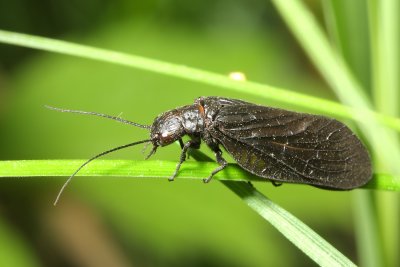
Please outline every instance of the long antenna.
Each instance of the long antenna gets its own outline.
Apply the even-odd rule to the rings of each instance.
[[[118,121],[122,123],[131,125],[142,128],[146,129],[150,129],[151,127],[151,125],[144,125],[127,120],[123,119],[119,117],[109,115],[95,112],[86,111],[74,110],[58,108],[46,105],[44,106],[49,109],[54,110],[61,112],[66,112],[82,114],[89,115],[93,115],[102,117]]]
[[[119,146],[103,152],[89,159],[80,166],[67,180],[63,185],[59,192],[53,205],[56,206],[59,201],[61,195],[65,189],[66,187],[70,182],[73,177],[86,165],[90,162],[102,156],[118,150],[133,146],[139,144],[149,142],[152,140],[150,139],[146,139],[148,140],[143,140],[127,144]]]

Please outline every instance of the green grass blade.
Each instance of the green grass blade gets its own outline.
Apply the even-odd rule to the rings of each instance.
[[[222,179],[224,184],[238,195],[247,204],[280,231],[281,233],[321,266],[355,266],[352,262],[343,255],[299,220],[264,196],[246,182],[240,177],[245,177],[245,172],[237,166],[230,166],[227,169],[217,174],[216,178]],[[97,160],[77,174],[80,176],[114,176],[133,177],[137,176],[142,178],[147,177],[161,177],[165,178],[169,176],[175,168],[177,162],[153,161],[104,160]],[[77,160],[33,160],[31,161],[0,161],[0,177],[62,176],[71,174],[83,161]],[[188,161],[182,168],[179,174],[179,179],[186,178],[202,178],[207,177],[216,164],[208,162],[192,162]],[[252,175],[247,175],[246,179]]]
[[[400,175],[400,153],[398,149],[397,142],[393,135],[376,123],[376,118],[367,115],[363,112],[372,108],[372,104],[366,95],[364,90],[353,76],[348,67],[338,53],[332,47],[321,28],[314,17],[302,1],[297,0],[285,1],[274,0],[273,2],[292,31],[308,55],[325,79],[331,86],[341,101],[353,107],[357,108],[354,115],[359,118],[358,124],[363,133],[368,139],[373,149],[374,154],[380,156],[376,158],[384,169]]]
[[[372,192],[360,190],[354,193],[353,215],[355,222],[355,228],[358,256],[360,266],[367,267],[384,266],[383,251],[380,236],[378,232],[379,231],[378,220],[374,202],[375,200]]]
[[[305,6],[304,2],[296,0],[286,1],[273,0],[275,5],[294,35],[302,46],[309,57],[325,79],[331,86],[342,102],[361,109],[371,108],[371,104],[362,87],[356,81],[345,63],[337,53],[333,50],[331,45],[315,18]]]
[[[364,110],[362,118],[354,116],[358,109],[344,106],[335,102],[290,91],[254,82],[240,82],[229,79],[227,76],[184,66],[128,54],[76,44],[64,41],[18,33],[0,30],[0,42],[75,56],[107,62],[122,65],[190,80],[224,88],[228,90],[243,92],[262,98],[272,100],[313,111],[337,117],[362,121],[367,117],[372,117],[381,123],[400,132],[400,119],[393,117],[383,115],[370,110]]]
[[[263,195],[252,186],[245,182],[241,182],[223,181],[223,183],[240,197],[250,207],[270,223],[295,245],[319,265],[328,267],[337,266],[356,266],[351,261],[317,234],[311,229],[287,211],[282,208]]]
[[[323,8],[327,31],[329,35],[329,39],[332,45],[344,59],[354,74],[363,86],[363,88],[370,92],[371,84],[370,48],[369,37],[368,18],[366,10],[367,10],[367,3],[364,1],[329,0],[327,1],[320,1]]]
[[[377,109],[383,113],[397,116],[399,112],[399,107],[398,103],[399,97],[399,79],[400,63],[399,59],[400,29],[398,16],[400,9],[400,2],[395,0],[381,1],[370,0],[370,18],[371,32],[372,54],[373,64],[374,98]]]
[[[143,160],[114,160],[100,159],[92,162],[81,170],[76,176],[87,176],[96,177],[100,176],[123,177],[152,178],[166,178],[171,176],[176,167],[177,161]],[[69,177],[85,160],[17,160],[15,161],[0,161],[0,177],[45,177],[62,176]],[[207,162],[187,161],[182,167],[179,173],[179,178],[186,179],[202,179],[208,176],[211,171],[217,166],[215,162]],[[260,178],[246,172],[234,163],[230,167],[215,176],[216,179],[227,179],[239,181],[247,180],[260,181]]]
[[[76,176],[79,177],[83,176],[98,177],[106,176],[115,177],[159,178],[169,178],[176,167],[177,161],[147,160],[114,160],[100,159],[92,162],[81,170]],[[0,177],[54,177],[61,176],[68,177],[86,160],[15,160],[13,161],[0,161]],[[188,160],[183,164],[179,173],[179,179],[202,179],[208,176],[217,166],[215,162],[193,161]],[[400,191],[400,177],[396,177],[390,174],[376,173],[371,181],[362,188],[370,189]],[[243,181],[265,181],[265,179],[260,178],[245,171],[236,164],[229,163],[229,167],[217,174],[214,178],[220,180]]]
[[[352,262],[303,223],[288,212],[256,190],[252,185],[247,182],[237,182],[226,180],[222,180],[222,183],[240,197],[245,203],[262,217],[269,222],[289,240],[296,246],[313,260],[321,266],[355,266]],[[192,156],[194,159],[203,162],[212,161],[212,159],[199,151],[193,151]]]
[[[371,57],[373,60],[373,91],[374,101],[378,111],[386,114],[395,116],[399,114],[399,108],[398,104],[399,96],[399,82],[400,62],[399,58],[400,28],[398,15],[400,11],[400,5],[399,1],[393,0],[383,1],[369,0],[369,13],[371,33]],[[398,228],[400,215],[399,210],[399,196],[392,194],[385,194],[380,192],[376,194],[377,210],[379,217],[379,222],[381,237],[380,241],[386,261],[384,266],[399,266],[400,260],[398,252],[400,241],[399,229]],[[399,141],[397,133],[391,132],[393,139],[398,142],[392,145],[399,147]]]
[[[327,25],[328,31],[332,33],[331,40],[344,59],[352,69],[360,81],[370,89],[371,88],[370,67],[370,46],[368,40],[367,6],[366,2],[360,1],[339,1],[332,0],[321,2],[324,6],[324,14],[328,21]],[[369,267],[378,266],[383,266],[383,249],[381,244],[377,208],[374,202],[374,191],[359,191],[353,193],[354,199],[353,205],[354,221],[354,230],[356,234],[356,241],[359,261],[361,266]],[[362,40],[357,42],[353,40]]]

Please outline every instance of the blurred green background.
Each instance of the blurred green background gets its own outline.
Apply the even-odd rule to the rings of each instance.
[[[205,185],[199,181],[176,180],[173,184],[161,179],[85,178],[77,177],[68,188],[59,206],[53,207],[52,202],[65,178],[0,179],[0,266],[309,266],[315,264],[218,181]],[[271,3],[259,0],[243,1],[212,0],[196,1],[173,0],[153,1],[54,1],[0,0],[0,28],[4,29],[66,40],[191,66],[227,75],[234,71],[244,72],[249,80],[300,91],[311,95],[334,99],[333,94],[321,79],[289,32]],[[205,85],[152,73],[94,61],[0,44],[0,160],[29,159],[86,159],[100,152],[119,145],[146,138],[148,133],[144,130],[97,118],[63,114],[45,109],[44,105],[101,112],[146,124],[150,124],[159,113],[175,107],[192,103],[195,97],[213,95],[239,98],[260,104],[285,107],[279,104]],[[285,185],[275,188],[268,182],[255,184],[264,194],[302,220],[353,261],[357,262],[351,209],[352,192],[333,192],[300,185]],[[178,160],[180,150],[177,145],[160,149],[152,159]],[[111,154],[109,158],[143,159],[142,146]],[[318,17],[322,17],[319,1],[308,1],[309,6]]]

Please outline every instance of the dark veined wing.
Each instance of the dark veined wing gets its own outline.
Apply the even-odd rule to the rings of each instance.
[[[348,127],[336,120],[320,116],[293,112],[243,102],[246,104],[226,105],[222,106],[214,118],[210,131],[211,135],[221,143],[241,167],[256,175],[278,181],[296,183],[304,183],[326,188],[339,189],[351,189],[365,184],[371,177],[371,164],[369,154],[361,142]]]

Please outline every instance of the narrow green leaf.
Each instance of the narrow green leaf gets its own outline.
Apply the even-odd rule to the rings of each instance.
[[[369,30],[368,26],[367,5],[366,1],[329,0],[327,1],[320,1],[323,8],[325,20],[330,42],[347,63],[354,75],[361,83],[368,94],[369,94],[371,86],[371,74],[370,53]]]
[[[289,240],[313,260],[321,266],[355,266],[352,262],[307,226],[288,212],[273,202],[258,191],[252,185],[247,182],[238,182],[223,180],[222,183],[240,197],[246,204],[274,226],[279,231]],[[193,151],[192,155],[194,159],[204,162],[209,161],[213,160],[200,151]]]
[[[92,162],[81,170],[76,176],[87,176],[96,177],[100,176],[123,177],[152,178],[167,178],[171,176],[176,167],[177,161],[147,160],[106,160],[100,159]],[[0,177],[44,177],[69,176],[86,160],[17,160],[13,161],[0,161]],[[207,177],[217,166],[216,162],[193,161],[188,160],[183,164],[179,173],[179,179],[202,179]],[[245,171],[236,164],[230,163],[228,168],[218,173],[214,178],[220,180],[245,181],[266,181],[266,179],[255,176]],[[400,191],[400,177],[395,177],[390,174],[376,173],[371,181],[362,188],[371,189]]]
[[[373,90],[374,102],[378,111],[384,114],[396,116],[399,114],[399,83],[400,62],[399,58],[400,30],[400,18],[399,20],[400,5],[399,1],[395,0],[379,1],[369,0],[369,14],[371,33],[371,52],[373,76]],[[378,216],[380,229],[381,240],[378,241],[380,242],[385,260],[384,266],[399,266],[400,260],[398,250],[400,243],[399,220],[399,195],[390,194],[376,193],[376,211]],[[392,132],[391,133],[396,143],[392,143],[394,147],[400,147],[398,133]]]
[[[329,0],[331,1],[323,1],[325,16],[331,20],[328,24],[328,32],[336,33],[332,41],[348,65],[352,66],[352,70],[362,82],[370,88],[371,86],[370,64],[369,57],[369,47],[368,36],[363,36],[368,34],[367,11],[367,4],[363,1]],[[381,244],[379,227],[377,213],[377,207],[373,202],[375,192],[359,190],[353,194],[354,198],[353,211],[354,215],[354,230],[356,234],[356,241],[359,261],[361,266],[369,267],[378,266],[383,266],[383,249]]]
[[[397,116],[400,110],[398,105],[399,95],[399,79],[400,63],[399,59],[400,29],[399,25],[400,21],[398,17],[400,9],[400,2],[396,0],[378,1],[370,0],[370,14],[371,36],[372,50],[371,48],[373,62],[372,66],[373,68],[374,94],[374,98],[377,109],[382,113]]]
[[[270,223],[295,245],[319,265],[328,267],[337,266],[356,266],[351,261],[307,226],[287,211],[282,208],[263,195],[252,186],[245,182],[241,182],[223,181],[223,183],[239,196],[242,198],[245,203],[259,214]]]
[[[128,177],[147,178],[167,178],[171,176],[176,167],[177,161],[143,160],[108,160],[100,159],[92,162],[81,170],[76,176],[89,176],[93,177],[100,176]],[[62,176],[69,177],[85,160],[20,160],[18,161],[0,161],[0,177],[43,177]],[[179,179],[201,179],[206,178],[217,165],[215,162],[209,162],[187,161],[182,167],[179,173]],[[246,180],[256,181],[261,179],[248,173],[235,164],[231,164],[230,168],[220,172],[214,177],[217,179],[225,179],[241,181]]]
[[[363,111],[372,109],[372,103],[368,98],[364,90],[351,72],[341,56],[335,51],[313,15],[306,7],[303,1],[297,0],[283,1],[273,0],[273,2],[289,27],[311,60],[342,102],[356,108],[354,116],[360,118],[357,121],[360,128],[372,146],[379,162],[385,169],[400,175],[400,153],[398,149],[396,138],[385,129],[381,127],[377,123],[376,117],[369,116]]]
[[[303,251],[307,255],[316,262],[322,266],[354,266],[354,264],[309,228],[289,213],[265,197],[246,182],[239,182],[245,180],[260,180],[260,178],[250,175],[234,164],[230,164],[229,168],[217,174],[215,178],[222,180],[224,184],[241,197],[247,204],[275,227],[287,238]],[[161,177],[166,178],[170,176],[176,165],[176,162],[164,161],[142,161],[120,160],[97,160],[82,170],[77,176],[113,176],[150,178],[151,177]],[[69,176],[84,160],[35,160],[27,161],[23,161],[0,161],[0,177],[20,177],[43,176]],[[178,178],[196,178],[201,179],[205,177],[215,168],[216,163],[204,162],[197,162],[187,161],[182,167]]]
[[[379,232],[378,221],[376,214],[373,192],[359,190],[353,194],[354,198],[353,209],[355,225],[354,230],[356,234],[357,248],[360,266],[367,267],[384,266],[383,261],[383,254]]]
[[[244,81],[239,82],[231,79],[226,76],[181,65],[174,64],[138,56],[97,48],[81,45],[64,41],[18,33],[0,30],[0,42],[75,56],[127,66],[149,71],[177,77],[189,80],[196,81],[234,91],[243,92],[259,97],[304,108],[308,110],[342,118],[364,121],[366,117],[372,117],[381,123],[400,132],[400,119],[393,117],[383,115],[367,109],[363,109],[362,116],[354,116],[361,113],[357,108],[347,107],[335,102],[290,91],[254,82]]]

